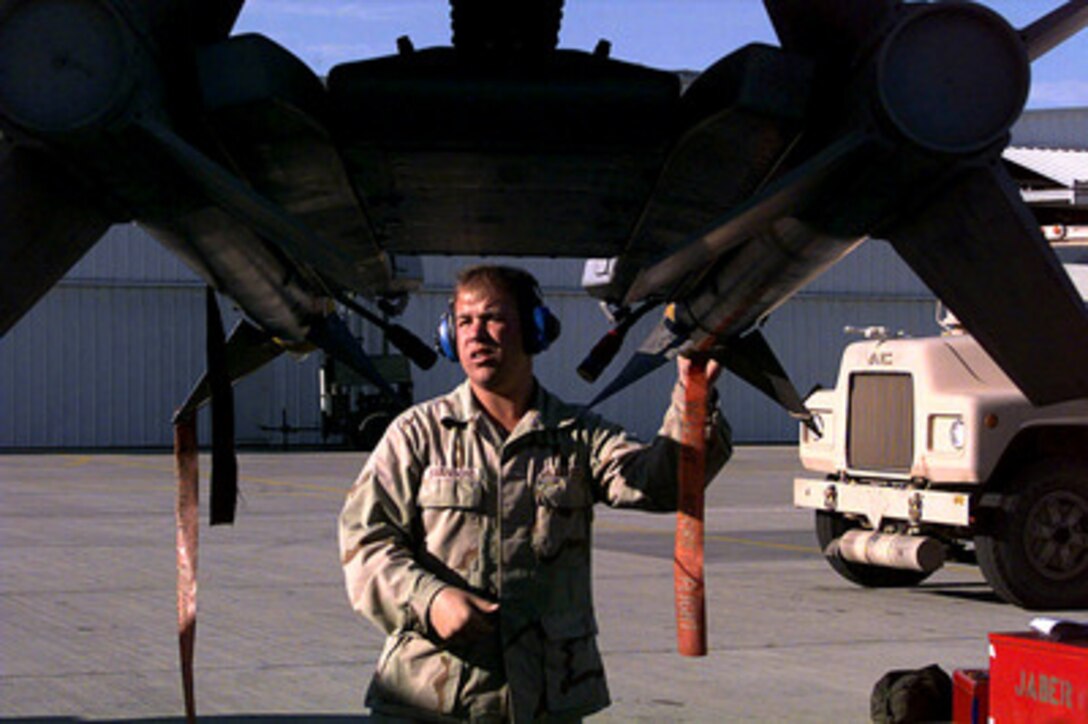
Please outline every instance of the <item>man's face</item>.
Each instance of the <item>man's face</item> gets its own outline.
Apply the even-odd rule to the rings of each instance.
[[[461,365],[473,386],[493,392],[510,392],[532,376],[531,358],[524,350],[520,320],[515,300],[504,291],[483,287],[458,290],[454,305],[454,319],[458,357]]]

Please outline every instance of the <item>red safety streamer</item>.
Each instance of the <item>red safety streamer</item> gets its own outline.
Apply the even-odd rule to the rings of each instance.
[[[679,466],[678,510],[674,558],[674,581],[678,651],[684,656],[705,656],[707,652],[704,569],[704,485],[706,462],[706,442],[705,433],[708,389],[705,358],[691,358],[686,382],[684,413],[681,420],[682,442]]]
[[[177,589],[178,630],[183,691],[187,721],[192,724],[196,723],[195,693],[193,665],[196,625],[199,484],[198,455],[195,412],[187,412],[174,423],[174,447],[177,478],[176,527]]]

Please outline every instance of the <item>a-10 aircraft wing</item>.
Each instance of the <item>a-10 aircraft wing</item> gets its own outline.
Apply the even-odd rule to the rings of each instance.
[[[1030,61],[1088,24],[1088,0],[1071,0],[1019,31],[982,5],[881,0],[764,0],[782,47],[752,44],[728,54],[683,88],[678,74],[612,59],[606,42],[589,52],[556,48],[563,1],[451,0],[452,46],[417,49],[405,37],[395,55],[340,64],[324,80],[274,40],[257,35],[229,35],[241,0],[1,0],[0,5],[0,333],[7,330],[114,223],[134,219],[242,308],[254,327],[226,346],[226,368],[240,370],[274,346],[319,345],[373,378],[376,373],[342,330],[335,304],[356,310],[388,332],[423,366],[433,361],[425,346],[360,303],[402,299],[418,282],[397,277],[393,256],[439,253],[610,258],[608,282],[591,291],[629,319],[663,303],[667,315],[628,368],[603,394],[610,394],[679,352],[711,352],[803,419],[805,411],[757,329],[770,312],[868,236],[887,238],[1035,403],[1088,395],[1088,317],[999,160],[1028,93]],[[618,347],[615,335],[585,367],[594,378]],[[204,385],[186,407],[199,404],[214,385]]]

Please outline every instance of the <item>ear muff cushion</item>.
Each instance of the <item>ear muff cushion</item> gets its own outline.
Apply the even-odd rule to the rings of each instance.
[[[536,354],[545,351],[559,335],[561,327],[559,320],[546,306],[539,305],[533,308],[532,323],[530,334],[526,335],[526,341],[527,351],[532,354]]]
[[[455,334],[455,329],[452,320],[452,313],[448,311],[441,315],[435,334],[435,346],[440,353],[446,358],[452,361],[456,362],[458,357]]]

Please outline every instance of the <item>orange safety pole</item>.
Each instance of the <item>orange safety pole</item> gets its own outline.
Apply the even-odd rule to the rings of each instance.
[[[684,656],[706,656],[707,650],[704,568],[704,486],[706,463],[706,440],[705,435],[708,389],[705,357],[692,357],[686,382],[684,413],[681,420],[682,442],[679,465],[678,507],[674,559],[674,582],[678,651]]]

